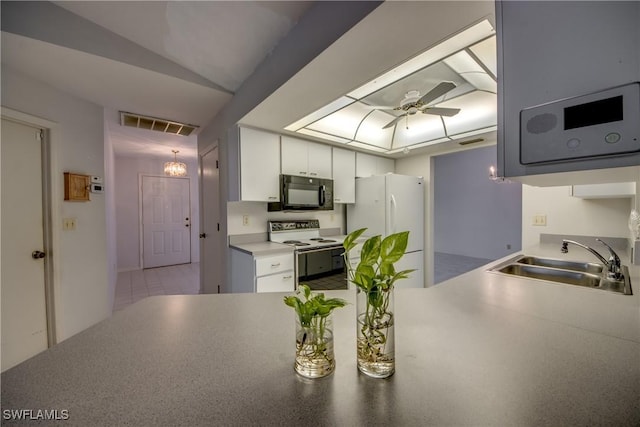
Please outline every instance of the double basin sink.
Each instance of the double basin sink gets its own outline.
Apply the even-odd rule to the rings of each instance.
[[[524,255],[518,255],[490,269],[489,271],[515,276],[586,287],[610,291],[627,295],[632,294],[628,268],[622,265],[622,272],[624,277],[620,280],[613,279],[607,276],[607,272],[603,264],[569,261]]]

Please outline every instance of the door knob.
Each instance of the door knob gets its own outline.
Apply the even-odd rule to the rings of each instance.
[[[37,250],[32,252],[32,258],[35,259],[41,259],[45,257],[47,255],[43,252]]]
[[[199,236],[201,238],[206,238],[207,236],[207,234],[205,233],[200,233]]]
[[[189,224],[185,224],[185,227],[190,227],[190,225]]]

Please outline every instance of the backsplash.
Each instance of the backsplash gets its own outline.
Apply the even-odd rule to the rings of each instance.
[[[274,219],[319,219],[321,228],[339,228],[341,233],[345,232],[345,206],[338,203],[333,211],[290,212],[267,212],[267,203],[253,202],[227,202],[227,234],[232,235],[262,233],[267,233],[267,221]]]

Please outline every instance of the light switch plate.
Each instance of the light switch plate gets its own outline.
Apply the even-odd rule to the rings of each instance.
[[[540,214],[536,214],[538,215],[534,215],[532,223],[532,225],[537,226],[546,226],[547,224],[547,220],[546,215]]]

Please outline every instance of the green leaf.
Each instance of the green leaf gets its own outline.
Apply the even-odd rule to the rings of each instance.
[[[356,241],[366,230],[366,228],[362,228],[354,231],[347,236],[343,242],[343,246],[345,250],[347,252],[354,248],[357,244]]]
[[[380,255],[381,236],[377,235],[368,239],[363,245],[361,253],[361,263],[369,265],[374,265],[377,261]]]
[[[382,262],[391,263],[397,262],[404,254],[407,246],[409,233],[407,230],[403,232],[397,233],[388,236],[381,242],[380,255]]]
[[[384,261],[386,262],[380,262],[380,272],[382,275],[393,276],[395,275],[395,269],[393,263]]]

